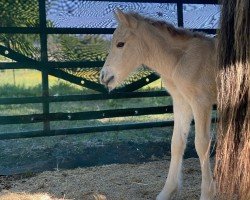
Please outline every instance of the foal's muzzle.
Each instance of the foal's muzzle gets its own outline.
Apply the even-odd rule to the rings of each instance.
[[[100,73],[100,83],[101,83],[106,86],[108,87],[109,84],[113,82],[115,77],[114,76],[113,74],[109,73],[105,70],[102,70]]]

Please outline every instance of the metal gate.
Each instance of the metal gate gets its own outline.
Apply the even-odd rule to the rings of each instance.
[[[16,7],[17,2],[32,13],[37,11],[37,14],[36,25],[31,27],[25,26],[19,27],[16,25],[4,24],[6,19],[2,18],[0,22],[0,34],[4,34],[8,35],[15,34],[26,35],[37,34],[39,37],[40,45],[39,59],[29,57],[23,53],[18,52],[18,47],[3,45],[0,40],[0,55],[12,60],[12,62],[0,62],[0,70],[19,69],[34,69],[40,71],[42,75],[42,96],[36,97],[0,98],[0,105],[24,104],[35,103],[42,103],[43,113],[37,114],[2,116],[0,110],[0,125],[16,124],[43,123],[43,129],[32,131],[17,131],[2,133],[0,135],[0,140],[8,139],[62,135],[69,134],[81,134],[95,132],[133,129],[172,126],[174,121],[169,121],[134,123],[111,125],[92,126],[66,129],[51,129],[50,122],[55,121],[61,121],[84,120],[109,118],[118,117],[148,115],[170,113],[174,112],[172,106],[142,107],[123,109],[117,109],[81,112],[50,112],[50,104],[58,102],[90,101],[97,100],[134,98],[157,97],[169,96],[167,92],[163,90],[153,91],[137,91],[142,87],[160,78],[153,72],[144,68],[128,80],[124,85],[110,93],[98,82],[98,74],[104,62],[104,59],[69,61],[54,61],[49,58],[48,51],[48,40],[50,34],[56,34],[60,35],[69,34],[101,34],[105,35],[114,33],[114,27],[110,28],[96,27],[92,28],[64,27],[54,27],[47,18],[46,7],[54,2],[50,0],[30,1],[21,0],[17,1],[5,1],[8,3],[0,3],[1,9],[6,9],[10,6]],[[92,94],[80,95],[65,95],[53,96],[49,94],[49,75],[56,77],[80,86],[88,88],[94,91]],[[144,0],[130,0],[128,1],[110,0],[101,2],[109,2],[117,3],[118,7],[120,2],[141,3],[149,3],[172,4],[176,7],[176,14],[177,24],[180,28],[184,26],[184,20],[183,7],[187,4],[217,4],[217,0],[166,0],[162,1]],[[215,28],[199,29],[193,28],[194,31],[202,31],[211,34],[216,34]],[[87,2],[100,2],[93,0]],[[69,14],[71,8],[69,4]],[[157,14],[161,16],[162,12]]]

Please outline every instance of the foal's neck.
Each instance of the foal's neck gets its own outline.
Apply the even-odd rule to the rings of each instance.
[[[171,78],[173,72],[179,60],[182,56],[184,52],[188,45],[188,41],[186,40],[181,41],[181,40],[177,38],[173,38],[170,34],[163,32],[156,32],[153,28],[149,28],[149,29],[150,30],[146,31],[145,30],[144,39],[147,44],[149,50],[148,54],[147,63],[144,64],[150,67],[150,68],[166,78]]]

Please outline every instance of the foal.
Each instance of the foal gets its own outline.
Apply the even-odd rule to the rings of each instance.
[[[182,159],[185,148],[190,125],[192,119],[194,116],[196,133],[195,138],[195,145],[200,161],[202,174],[201,193],[200,200],[208,200],[213,199],[215,188],[210,167],[209,155],[210,143],[210,133],[209,135],[211,116],[211,111],[212,105],[216,100],[216,85],[215,44],[214,40],[201,34],[195,33],[182,29],[178,29],[168,23],[143,17],[135,13],[127,13],[117,10],[115,14],[119,24],[113,35],[111,50],[101,71],[100,78],[100,82],[105,85],[111,90],[124,81],[127,76],[139,66],[145,65],[160,74],[165,86],[173,98],[174,114],[174,120],[175,122],[171,146],[171,161],[168,176],[164,187],[160,194],[157,196],[157,200],[168,200],[181,185],[181,177]]]

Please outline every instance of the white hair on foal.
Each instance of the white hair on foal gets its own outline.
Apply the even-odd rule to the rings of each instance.
[[[113,35],[111,50],[101,71],[100,76],[100,82],[105,85],[111,90],[123,82],[130,73],[143,64],[160,74],[166,88],[173,98],[174,114],[174,120],[175,122],[171,146],[171,161],[168,176],[164,187],[156,199],[159,200],[169,200],[181,185],[181,177],[182,159],[185,149],[191,121],[194,117],[195,123],[195,145],[200,161],[202,174],[201,193],[200,200],[212,200],[215,194],[215,184],[211,173],[209,156],[210,152],[210,129],[212,105],[216,102],[216,77],[217,71],[215,63],[215,40],[198,33],[194,33],[184,29],[179,29],[168,23],[143,17],[135,13],[127,13],[117,10],[115,15],[119,23]]]

